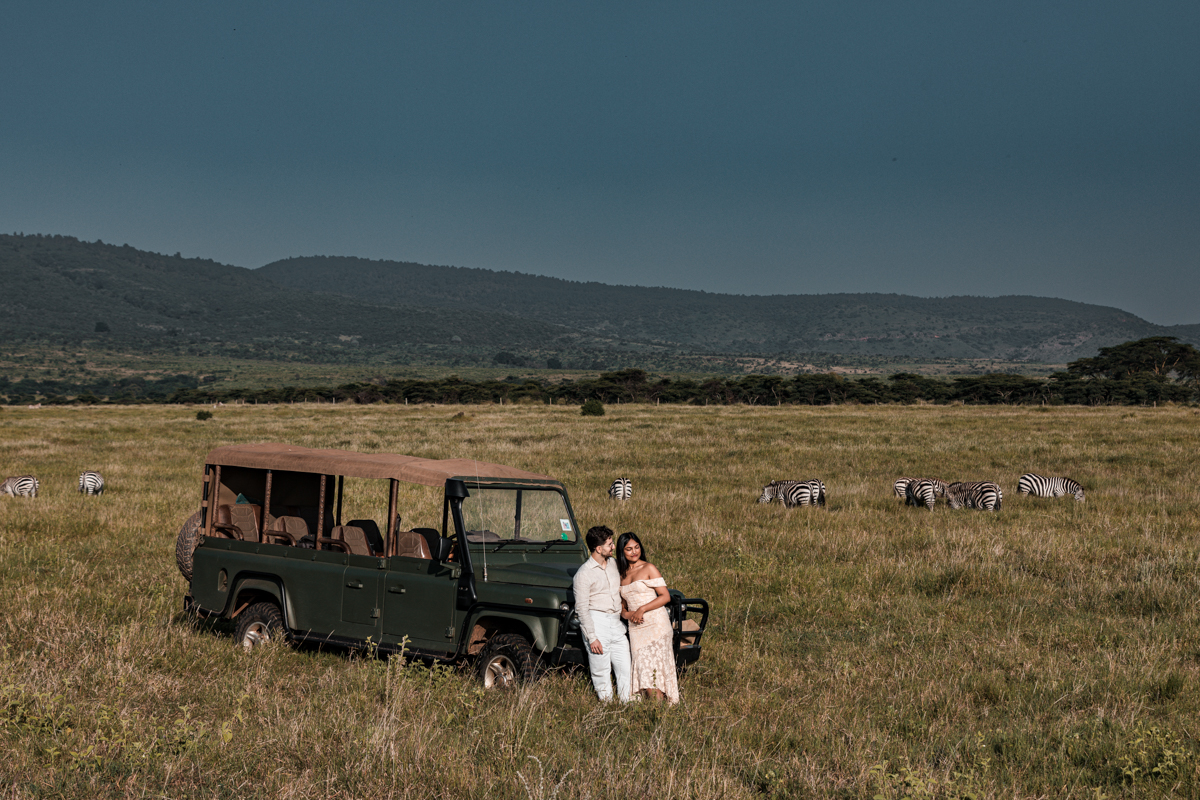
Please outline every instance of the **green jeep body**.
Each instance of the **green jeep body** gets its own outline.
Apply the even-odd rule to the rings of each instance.
[[[197,546],[192,555],[190,604],[198,613],[235,620],[243,646],[274,634],[287,639],[402,653],[429,660],[455,661],[482,654],[481,674],[488,685],[530,678],[535,661],[550,664],[586,663],[586,652],[574,613],[573,574],[589,556],[564,487],[554,479],[509,467],[467,460],[434,460],[398,455],[311,449],[274,444],[219,447],[206,457]],[[708,604],[674,593],[669,609],[675,622],[677,662],[681,667],[698,659]],[[440,526],[405,530],[407,486],[437,487],[427,498],[440,504]],[[345,481],[353,481],[360,510],[373,485],[379,488],[376,519],[342,520]]]

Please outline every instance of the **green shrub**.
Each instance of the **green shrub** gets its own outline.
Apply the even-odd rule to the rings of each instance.
[[[585,401],[580,409],[583,416],[603,416],[605,412],[603,404],[597,399],[593,398]]]
[[[213,414],[210,412],[205,410],[197,411],[196,419],[200,421],[205,421],[212,418]]]

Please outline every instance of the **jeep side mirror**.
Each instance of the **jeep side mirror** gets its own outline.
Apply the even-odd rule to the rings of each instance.
[[[437,562],[446,562],[450,554],[453,544],[452,540],[442,537],[434,539],[431,543],[431,555],[433,560]]]

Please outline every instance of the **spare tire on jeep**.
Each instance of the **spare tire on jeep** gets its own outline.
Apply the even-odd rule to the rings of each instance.
[[[198,542],[200,530],[201,512],[197,510],[182,526],[177,536],[176,549],[177,565],[183,577],[190,582],[192,577],[193,554]]]

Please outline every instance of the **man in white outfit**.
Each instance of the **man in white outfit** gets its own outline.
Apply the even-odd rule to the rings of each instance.
[[[621,618],[620,575],[614,560],[615,545],[613,531],[605,526],[596,526],[588,530],[585,540],[592,555],[575,574],[573,584],[575,607],[586,641],[590,643],[588,658],[594,688],[602,701],[612,700],[611,673],[615,673],[618,697],[623,703],[630,700],[631,678],[631,660],[629,644],[624,623]]]

